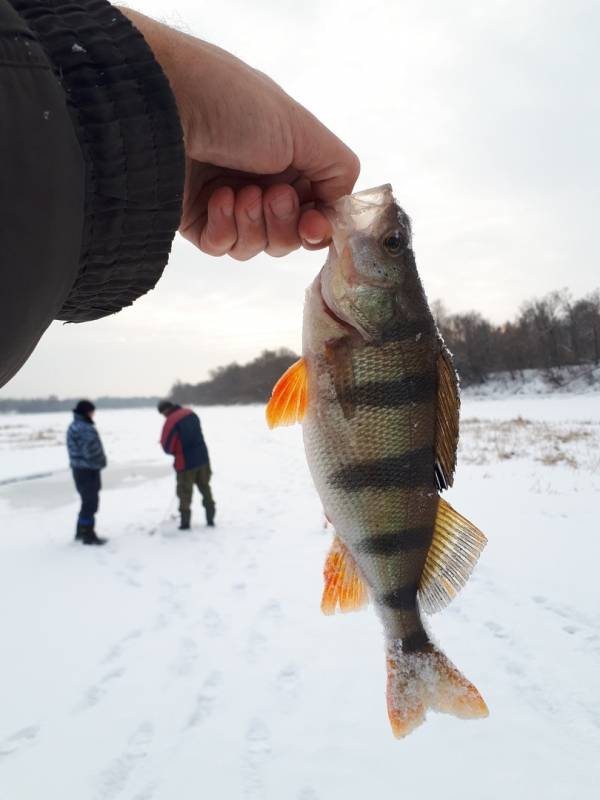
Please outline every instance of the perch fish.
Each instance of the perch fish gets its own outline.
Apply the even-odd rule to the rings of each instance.
[[[306,294],[303,331],[303,357],[288,369],[275,386],[266,411],[270,427],[301,422],[308,464],[327,517],[335,529],[335,537],[325,565],[322,610],[327,614],[360,608],[371,599],[383,623],[386,640],[388,714],[395,737],[404,737],[423,721],[428,708],[467,719],[488,716],[487,706],[477,690],[431,640],[420,615],[444,609],[466,582],[486,542],[484,535],[440,497],[440,492],[453,484],[459,429],[459,387],[451,356],[437,330],[418,274],[412,247],[410,219],[394,200],[390,185],[346,196],[324,210],[334,229],[328,259]]]

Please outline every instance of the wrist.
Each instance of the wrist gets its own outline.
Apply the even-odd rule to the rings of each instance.
[[[177,54],[181,52],[182,39],[188,36],[133,9],[121,6],[116,6],[121,13],[126,16],[143,37],[163,71],[168,81],[176,103],[184,136],[184,140],[188,140],[188,131],[190,116],[190,110],[185,106],[184,93],[178,91],[179,83],[177,76],[180,59]]]

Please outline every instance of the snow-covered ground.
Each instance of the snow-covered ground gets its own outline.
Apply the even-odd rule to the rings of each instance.
[[[588,363],[582,365],[554,368],[548,371],[537,369],[528,369],[512,374],[508,372],[491,373],[485,383],[468,386],[464,390],[464,396],[472,399],[479,398],[502,399],[515,395],[532,396],[547,396],[561,394],[600,394],[600,365]]]
[[[0,604],[2,609],[0,704],[0,800],[354,800],[414,797],[471,800],[584,800],[598,797],[600,738],[600,624],[598,566],[600,555],[600,394],[534,398],[464,400],[462,453],[451,503],[485,530],[490,542],[470,583],[448,609],[429,623],[443,650],[479,688],[492,711],[487,721],[467,722],[436,714],[406,740],[393,740],[385,711],[385,668],[381,631],[373,610],[331,618],[320,616],[321,570],[331,537],[305,466],[299,428],[267,431],[261,407],[200,409],[213,464],[219,527],[208,531],[201,523],[199,498],[195,499],[195,527],[190,534],[176,530],[173,474],[156,444],[161,420],[154,410],[98,412],[97,421],[109,455],[98,529],[111,540],[107,548],[86,548],[72,543],[77,506],[62,444],[68,415],[0,416]]]

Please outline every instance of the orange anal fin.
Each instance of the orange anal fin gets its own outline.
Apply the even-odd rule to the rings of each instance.
[[[334,614],[337,609],[344,613],[362,608],[368,603],[368,594],[366,586],[359,573],[357,566],[348,549],[337,535],[336,536],[326,560],[324,571],[324,587],[321,604],[321,609],[324,614],[329,615]]]
[[[302,421],[306,410],[307,400],[307,371],[305,359],[301,358],[289,367],[276,384],[266,409],[266,419],[270,428],[289,425]]]

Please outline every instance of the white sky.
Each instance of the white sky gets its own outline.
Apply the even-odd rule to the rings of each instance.
[[[158,0],[139,0],[128,4],[218,44],[271,76],[319,117],[355,150],[363,162],[359,190],[390,181],[401,204],[413,219],[416,258],[430,300],[441,298],[451,311],[475,309],[497,322],[513,316],[524,299],[566,286],[579,296],[600,286],[600,267],[595,239],[600,211],[600,90],[600,3],[590,0],[452,0],[360,0],[220,0],[216,2],[173,0],[171,13]],[[232,360],[247,361],[266,347],[300,347],[302,294],[323,261],[323,254],[296,253],[280,261],[262,256],[243,264],[204,256],[178,237],[166,272],[155,291],[115,317],[79,326],[54,324],[22,371],[0,392],[0,396],[165,394],[176,379],[193,382],[206,378],[209,369]]]

